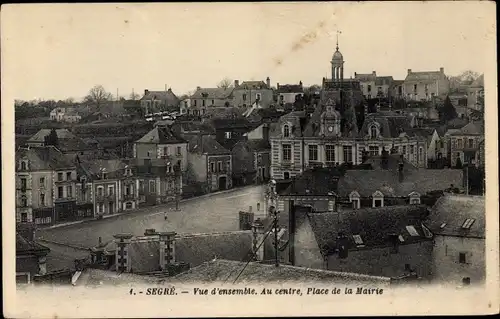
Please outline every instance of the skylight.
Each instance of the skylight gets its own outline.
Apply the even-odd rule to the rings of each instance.
[[[400,242],[404,242],[405,241],[403,236],[401,235],[399,235],[398,238]]]
[[[406,228],[408,232],[411,236],[419,236],[419,235],[414,226],[410,225],[411,226],[406,226]]]
[[[447,224],[448,223],[443,223],[440,225],[440,229],[443,229]]]
[[[360,235],[353,235],[353,238],[357,246],[358,245],[363,245],[363,241]]]
[[[463,229],[470,229],[470,228],[475,221],[475,219],[466,219],[462,226]]]

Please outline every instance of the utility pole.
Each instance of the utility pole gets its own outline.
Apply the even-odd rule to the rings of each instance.
[[[278,212],[276,209],[274,212],[274,224],[275,240],[274,244],[275,248],[275,266],[278,267],[279,267],[279,259],[278,240]]]

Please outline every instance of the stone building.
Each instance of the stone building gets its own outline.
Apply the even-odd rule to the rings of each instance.
[[[455,131],[450,134],[450,152],[451,166],[454,167],[458,164],[458,158],[462,164],[467,164],[476,165],[480,156],[480,143],[483,138],[484,140],[484,124],[480,122],[471,122],[459,130]]]
[[[450,83],[448,78],[444,72],[444,68],[440,68],[440,71],[433,71],[415,72],[408,68],[408,73],[404,81],[403,92],[406,99],[411,100],[430,100],[434,97],[444,97],[450,92]]]
[[[144,114],[151,114],[164,111],[176,111],[179,109],[180,101],[178,97],[174,94],[170,88],[163,91],[149,91],[148,89],[144,90],[144,96],[140,99],[141,106],[144,110]]]
[[[365,74],[355,73],[355,79],[359,80],[361,89],[363,93],[363,95],[366,99],[379,98],[391,98],[393,94],[393,83],[394,81],[392,76],[377,76],[376,71],[373,71],[372,74]]]
[[[234,88],[205,88],[197,87],[196,91],[189,97],[189,101],[185,101],[186,103],[182,108],[188,107],[187,110],[181,110],[181,113],[191,115],[203,116],[212,112],[212,109],[217,108],[226,108],[234,106]]]
[[[298,85],[296,84],[289,84],[281,85],[277,82],[277,89],[276,93],[278,98],[278,104],[280,107],[284,107],[284,105],[289,104],[293,104],[296,100],[298,96],[302,96],[304,95],[304,91],[303,86],[301,80]]]
[[[233,105],[237,107],[244,107],[242,108],[251,107],[257,105],[263,108],[268,108],[274,101],[273,90],[272,90],[269,77],[267,77],[266,82],[262,81],[245,81],[240,84],[238,80],[235,80],[234,85],[233,98]]]

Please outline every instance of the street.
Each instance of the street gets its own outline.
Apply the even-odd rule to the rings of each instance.
[[[232,191],[189,200],[180,203],[180,211],[170,210],[165,206],[155,206],[142,210],[110,218],[54,228],[41,229],[36,233],[39,239],[89,248],[97,245],[99,236],[104,243],[113,240],[113,235],[120,233],[128,233],[141,236],[146,229],[154,229],[158,231],[174,231],[178,233],[200,233],[239,230],[239,211],[247,211],[250,205],[255,213],[257,209],[257,203],[260,203],[262,215],[264,209],[263,186],[252,186]],[[166,210],[167,220],[163,217]]]

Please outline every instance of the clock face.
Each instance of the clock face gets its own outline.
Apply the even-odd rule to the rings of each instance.
[[[329,132],[333,132],[333,127],[331,126],[329,126],[328,129]]]

